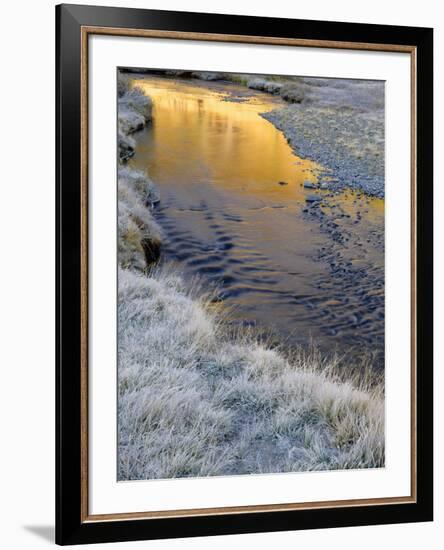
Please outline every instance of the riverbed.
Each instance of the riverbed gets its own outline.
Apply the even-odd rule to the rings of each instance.
[[[130,161],[130,166],[147,171],[158,189],[160,200],[154,214],[166,237],[162,255],[163,261],[174,261],[187,279],[198,275],[204,284],[216,285],[218,296],[232,323],[250,327],[284,345],[306,345],[313,340],[323,351],[345,353],[369,350],[382,365],[384,342],[384,201],[351,191],[336,193],[316,188],[320,175],[325,178],[323,167],[310,160],[297,157],[282,133],[261,115],[285,106],[282,99],[230,83],[201,82],[141,75],[132,77],[132,85],[140,86],[153,99],[153,123],[137,134],[137,153]]]

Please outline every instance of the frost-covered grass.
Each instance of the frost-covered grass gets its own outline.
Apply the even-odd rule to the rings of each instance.
[[[146,173],[128,167],[124,162],[134,154],[136,142],[129,134],[144,127],[151,118],[152,108],[151,99],[138,88],[130,88],[128,78],[119,72],[117,81],[118,103],[118,138],[119,158],[118,181],[118,260],[120,266],[138,270],[142,270],[151,263],[157,261],[160,251],[162,236],[162,231],[154,219],[151,209],[159,200],[157,192],[154,185]]]
[[[241,333],[229,336],[225,330],[223,319],[209,296],[202,294],[197,285],[187,286],[175,269],[162,268],[150,272],[148,277],[123,269],[119,270],[119,480],[355,468],[373,468],[384,466],[384,401],[381,386],[371,387],[341,380],[335,373],[334,366],[323,365],[320,353],[295,350],[290,359]]]
[[[120,165],[118,173],[118,259],[121,266],[142,270],[146,267],[147,256],[150,252],[148,246],[155,254],[155,247],[159,253],[162,239],[162,231],[154,219],[151,210],[152,205],[158,201],[157,193],[153,184],[145,173]],[[152,261],[158,259],[153,256]]]
[[[287,101],[291,103],[300,103],[305,99],[307,86],[303,78],[295,77],[282,77],[270,75],[254,75],[230,73],[194,72],[189,75],[193,78],[204,80],[224,80],[229,81],[246,86],[251,89],[261,91],[280,96]]]
[[[281,96],[285,100],[291,103],[300,103],[306,99],[306,93],[307,86],[302,78],[289,79],[272,77],[249,77],[246,82],[246,84],[249,88]]]
[[[117,97],[120,98],[127,92],[128,92],[130,88],[128,75],[123,73],[119,70],[117,72]]]
[[[139,88],[135,87],[128,91],[121,97],[118,100],[118,115],[119,129],[125,134],[129,134],[141,129],[142,129],[151,118],[152,110],[152,100],[146,95]]]
[[[134,153],[136,142],[130,134],[142,129],[152,119],[152,100],[139,88],[130,88],[128,77],[119,71],[117,77],[118,113],[118,137],[119,159],[124,161],[131,157]]]

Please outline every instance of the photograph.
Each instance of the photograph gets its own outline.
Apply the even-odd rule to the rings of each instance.
[[[122,481],[385,468],[385,81],[315,77],[308,75],[251,74],[151,68],[147,67],[118,67],[116,71],[117,131],[117,416],[117,481]]]
[[[433,28],[392,25],[389,20],[341,21],[321,10],[316,18],[279,17],[64,4],[56,7],[56,273],[56,517],[55,540],[61,545],[311,530],[433,521]]]

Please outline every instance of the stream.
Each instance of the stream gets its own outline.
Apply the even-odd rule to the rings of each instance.
[[[296,156],[282,133],[259,114],[282,106],[282,99],[230,83],[186,80],[141,75],[132,77],[132,85],[140,86],[153,100],[153,122],[137,135],[137,153],[129,162],[132,167],[147,171],[160,193],[160,202],[153,214],[167,237],[162,251],[165,261],[175,261],[186,278],[197,276],[217,286],[221,302],[228,312],[230,321],[251,327],[289,345],[305,345],[312,340],[323,350],[344,352],[369,350],[382,366],[384,354],[384,201],[350,191],[335,194],[308,188],[317,182],[320,166]],[[307,201],[314,192],[322,199],[314,210]]]

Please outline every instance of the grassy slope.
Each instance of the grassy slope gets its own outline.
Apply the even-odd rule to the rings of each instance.
[[[235,473],[274,472],[382,466],[384,459],[384,413],[383,400],[379,389],[363,391],[319,371],[319,357],[314,353],[306,355],[301,351],[295,353],[291,363],[277,352],[240,335],[228,338],[210,300],[185,284],[178,274],[164,269],[151,272],[149,277],[126,270],[119,272],[119,420],[120,432],[119,479],[137,479],[216,475]]]
[[[119,173],[119,401],[119,459],[118,476],[120,480],[348,468],[379,467],[384,464],[384,402],[381,387],[372,389],[339,380],[316,352],[296,351],[290,359],[258,342],[247,334],[227,335],[221,315],[215,309],[210,296],[205,296],[196,284],[186,284],[175,269],[165,267],[143,271],[144,250],[142,244],[144,238],[162,240],[161,232],[146,205],[154,201],[155,190],[147,175],[121,166]],[[127,101],[125,88],[119,101],[119,129],[125,139],[128,135],[128,120],[135,119],[131,113],[126,117]]]

